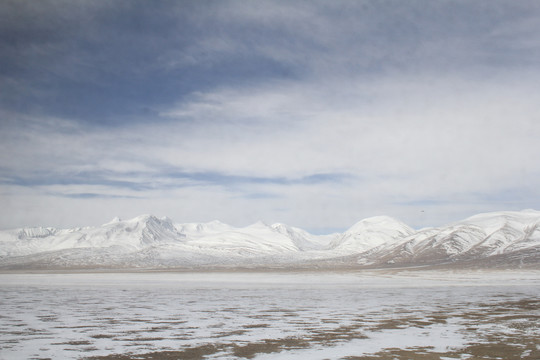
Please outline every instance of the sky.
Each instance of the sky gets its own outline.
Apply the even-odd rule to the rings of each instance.
[[[389,215],[416,228],[443,225],[482,212],[540,208],[540,2],[534,0],[418,1],[142,1],[2,0],[0,8],[0,229],[28,226],[76,227],[102,225],[117,216],[127,219],[143,214],[167,216],[179,223],[217,220],[243,227],[260,220],[270,224],[278,221],[319,234],[345,230],[364,217]]]

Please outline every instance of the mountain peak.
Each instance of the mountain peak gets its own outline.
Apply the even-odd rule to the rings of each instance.
[[[414,233],[414,230],[407,225],[389,216],[374,216],[360,221],[355,224],[344,233],[333,240],[330,244],[331,249],[346,251],[350,253],[359,253],[367,251],[383,245],[393,244]]]
[[[127,221],[132,222],[144,222],[160,220],[157,217],[151,214],[144,214],[135,217]]]
[[[122,219],[119,217],[117,216],[112,219],[112,220],[108,222],[103,224],[103,226],[115,224],[122,222]]]
[[[381,230],[383,231],[396,230],[399,232],[404,232],[410,234],[414,232],[414,230],[404,223],[391,217],[387,216],[376,216],[372,217],[366,218],[358,222],[348,229],[346,233],[350,234],[362,232],[367,231],[374,231]]]
[[[248,226],[248,228],[269,228],[270,226],[266,223],[260,220]]]
[[[179,267],[202,268],[209,264],[217,266],[318,266],[323,263],[332,266],[407,266],[430,265],[503,267],[525,266],[538,268],[540,264],[540,212],[533,210],[517,212],[501,212],[480,214],[446,226],[415,231],[405,224],[389,216],[375,216],[361,220],[345,232],[329,237],[318,237],[302,230],[278,222],[270,226],[261,221],[244,228],[234,228],[220,222],[175,224],[168,218],[146,214],[127,220],[116,219],[102,226],[71,229],[29,228],[0,232],[0,268],[35,266],[46,269],[56,266],[74,269],[93,267],[102,268],[126,268],[141,267],[156,268]]]

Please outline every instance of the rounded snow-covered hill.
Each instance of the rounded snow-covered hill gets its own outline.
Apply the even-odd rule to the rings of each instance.
[[[407,225],[399,221],[387,216],[375,216],[360,221],[355,224],[344,233],[331,242],[329,248],[333,250],[337,250],[350,253],[361,253],[384,245],[386,246],[397,243],[404,238],[414,233],[414,230]]]
[[[531,210],[516,212],[497,212],[480,214],[444,227],[424,229],[406,238],[394,247],[385,251],[371,254],[371,262],[381,264],[386,263],[393,264],[412,265],[464,263],[482,265],[485,259],[492,258],[491,266],[503,266],[507,264],[540,264],[540,212]]]
[[[385,216],[378,216],[361,220],[343,233],[330,236],[315,236],[303,230],[279,223],[268,225],[261,222],[242,228],[236,228],[220,222],[174,224],[170,219],[144,215],[127,220],[115,219],[101,226],[66,229],[42,227],[0,231],[0,269],[76,269],[183,268],[188,269],[250,267],[304,267],[369,266],[373,267],[394,266],[422,266],[431,265],[493,267],[540,267],[540,212],[532,210],[517,212],[501,212],[481,214],[444,226],[416,231],[398,220]]]

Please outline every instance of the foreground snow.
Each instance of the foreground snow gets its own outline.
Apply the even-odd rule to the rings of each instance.
[[[136,358],[253,359],[338,359],[368,356],[372,359],[395,358],[474,358],[537,359],[540,354],[540,324],[536,321],[540,313],[540,272],[531,270],[498,272],[404,271],[396,273],[387,271],[354,272],[240,273],[22,274],[0,274],[1,316],[0,358],[125,359]]]
[[[0,269],[71,269],[198,268],[260,268],[265,267],[282,268],[347,267],[422,266],[433,265],[481,267],[540,267],[540,212],[532,210],[517,212],[501,212],[482,214],[439,228],[429,228],[416,231],[405,224],[386,216],[379,216],[362,220],[343,233],[324,236],[315,236],[303,230],[282,224],[268,225],[260,222],[244,228],[235,228],[217,221],[203,224],[174,224],[171,219],[145,215],[124,221],[116,219],[102,226],[70,229],[40,228],[26,228],[0,232]]]

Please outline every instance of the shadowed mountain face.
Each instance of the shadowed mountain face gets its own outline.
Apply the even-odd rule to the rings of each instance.
[[[405,224],[386,216],[378,216],[362,220],[343,233],[316,237],[303,230],[282,224],[267,225],[261,222],[242,228],[236,228],[219,222],[175,224],[171,219],[145,215],[124,221],[117,218],[103,226],[69,229],[41,228],[26,228],[0,232],[0,268],[5,270],[24,269],[176,269],[287,268],[336,268],[448,266],[490,268],[525,267],[540,268],[540,212],[532,210],[517,212],[500,212],[481,214],[440,228],[429,228],[416,231]]]

